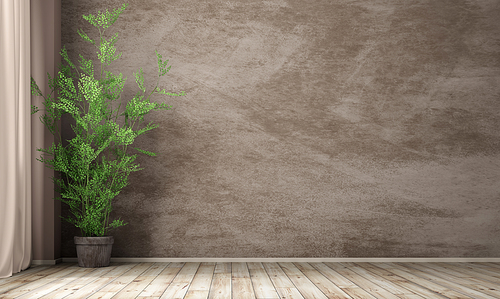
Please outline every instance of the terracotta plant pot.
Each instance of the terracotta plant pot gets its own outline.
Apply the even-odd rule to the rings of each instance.
[[[112,244],[115,242],[113,236],[99,237],[80,237],[74,236],[74,242],[76,246],[79,267],[91,268],[104,267],[109,266],[112,248]]]

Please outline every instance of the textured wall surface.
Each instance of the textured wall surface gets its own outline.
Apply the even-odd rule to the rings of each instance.
[[[137,90],[132,73],[142,66],[152,87],[156,70],[155,49],[171,60],[172,69],[162,86],[173,91],[186,90],[187,96],[179,97],[158,96],[155,100],[175,105],[173,111],[150,114],[147,119],[158,123],[160,128],[138,139],[139,147],[160,153],[156,158],[142,157],[138,160],[145,169],[130,176],[130,185],[116,199],[115,212],[130,224],[115,231],[114,257],[500,257],[500,100],[500,2],[495,0],[379,0],[367,1],[345,0],[196,1],[192,0],[129,0],[130,6],[110,30],[119,32],[118,49],[124,56],[112,67],[129,78],[123,97],[128,100]],[[84,0],[63,0],[63,42],[70,51],[80,50],[87,56],[94,50],[75,33],[78,27],[94,33],[80,15],[120,6],[120,1]],[[72,239],[77,232],[64,223],[62,256],[76,256]]]

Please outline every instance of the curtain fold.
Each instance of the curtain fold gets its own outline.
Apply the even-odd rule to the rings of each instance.
[[[32,255],[31,216],[31,120],[30,109],[31,105],[30,78],[30,0],[0,0],[0,164],[0,278],[9,276],[29,267]]]

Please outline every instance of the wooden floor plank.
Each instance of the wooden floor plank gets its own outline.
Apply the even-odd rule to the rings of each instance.
[[[329,298],[335,298],[350,299],[351,297],[341,289],[313,267],[310,263],[294,263],[295,266],[319,289]]]
[[[133,263],[127,263],[119,265],[114,269],[106,273],[100,277],[96,280],[85,286],[80,288],[67,297],[72,298],[86,298],[91,295],[98,291],[109,283],[113,281],[117,278],[126,273],[139,264]]]
[[[178,273],[184,265],[184,263],[169,263],[167,267],[143,290],[137,298],[157,298],[161,297],[167,288]]]
[[[237,263],[232,263],[232,270],[231,274],[232,286],[232,298],[251,299],[255,299],[256,297],[253,288],[251,280],[249,271],[246,263],[241,262]]]
[[[190,286],[189,290],[205,291],[209,291],[215,269],[215,264],[210,264],[202,263],[198,269]]]
[[[214,272],[209,294],[209,299],[220,299],[231,298],[231,263],[217,263]]]
[[[415,299],[430,298],[476,298],[483,299],[500,298],[500,263],[494,263],[338,263],[309,263],[303,262],[289,263],[255,262],[249,263],[235,262],[233,263],[113,263],[108,267],[93,269],[81,268],[75,263],[67,263],[51,266],[38,266],[7,278],[0,279],[0,298],[136,298],[231,299],[270,299],[285,298],[289,299],[340,298],[348,299],[389,298]]]
[[[422,297],[411,291],[382,277],[363,268],[354,263],[342,263],[342,265],[347,266],[351,270],[359,275],[365,279],[383,288],[400,298],[406,297],[415,298],[422,298]]]
[[[23,295],[15,298],[23,299],[28,298],[39,298],[56,290],[62,288],[68,284],[88,274],[95,270],[90,268],[80,268],[73,272],[72,272],[65,276],[59,279],[54,279],[54,280],[31,291]]]
[[[111,265],[108,267],[94,269],[88,274],[72,282],[67,284],[62,287],[51,292],[45,295],[39,298],[46,298],[57,299],[66,297],[74,293],[83,287],[95,281],[107,273],[113,270],[118,267],[115,265]]]
[[[209,291],[195,290],[188,290],[184,299],[204,299],[208,298],[209,294]]]
[[[0,295],[0,298],[15,298],[30,292],[44,285],[54,281],[60,279],[70,273],[77,271],[79,267],[75,265],[72,265],[68,267],[60,267],[55,271],[53,273],[42,276],[42,272],[40,272],[34,277],[39,276],[39,278],[31,281],[27,283],[23,284]]]
[[[294,264],[290,262],[284,263],[278,263],[283,270],[283,271],[290,279],[295,286],[304,297],[310,299],[328,299],[328,297],[308,279],[306,275],[299,270]]]
[[[489,268],[496,268],[498,272],[499,270],[500,272],[500,263],[488,262],[481,262],[477,263],[468,263],[474,265],[483,266]]]
[[[449,288],[460,293],[468,296],[472,298],[490,299],[494,299],[496,298],[491,296],[475,290],[471,288],[466,285],[462,285],[457,283],[457,279],[452,276],[448,276],[446,279],[439,275],[439,272],[433,271],[429,268],[422,267],[417,265],[413,265],[413,268],[410,264],[406,264],[396,263],[400,266],[409,270],[410,272],[423,278]]]
[[[328,266],[324,263],[313,264],[313,266],[316,269],[345,292],[346,293],[353,298],[358,299],[371,298],[375,298],[375,297],[345,277]]]
[[[281,267],[276,263],[263,263],[264,268],[266,269],[267,273],[271,280],[280,298],[295,299],[302,299],[304,298],[289,278],[283,271]]]
[[[277,292],[262,263],[252,262],[251,263],[247,263],[254,291],[257,299],[279,299]]]
[[[59,264],[52,267],[41,268],[40,271],[33,271],[26,275],[14,275],[8,278],[0,279],[0,294],[4,293],[12,289],[18,288],[26,284],[37,280],[54,273],[60,270],[71,266],[71,264]]]
[[[168,264],[164,263],[154,263],[151,267],[141,274],[112,297],[115,299],[121,299],[136,298],[155,278],[166,268]]]
[[[102,288],[98,291],[90,296],[89,299],[100,299],[111,298],[118,293],[129,284],[140,276],[151,267],[152,267],[153,263],[138,263],[137,265],[128,271],[107,284]]]
[[[488,295],[492,296],[495,298],[500,298],[500,290],[496,290],[500,287],[500,285],[486,281],[480,280],[475,278],[471,275],[466,274],[447,268],[437,265],[434,263],[408,263],[404,265],[406,265],[416,269],[432,273],[432,274],[440,277],[443,279],[451,281]]]
[[[299,299],[304,298],[297,288],[293,287],[295,288],[277,288],[277,290],[280,296],[280,298],[287,299]]]
[[[382,263],[374,263],[372,264],[364,262],[366,263],[355,263],[365,269],[395,284],[405,288],[409,290],[423,298],[445,298],[445,297],[413,282],[397,275],[382,268],[377,266]]]
[[[346,278],[372,295],[377,298],[397,299],[398,297],[387,290],[381,286],[365,278],[341,263],[326,263],[328,266]]]
[[[186,294],[190,284],[194,277],[200,265],[200,263],[189,262],[184,265],[173,280],[166,289],[166,290],[160,298],[171,299],[182,299]]]
[[[471,266],[464,263],[438,263],[436,264],[445,268],[452,269],[465,274],[471,276],[488,281],[495,283],[500,284],[500,273],[495,272],[490,269],[474,268]]]
[[[270,277],[272,282],[276,288],[295,288],[295,286],[291,280],[289,278],[283,271],[281,267],[276,263],[271,263],[267,262],[269,263],[263,263],[263,265],[266,271],[268,276]]]
[[[49,266],[40,266],[36,267],[31,267],[18,273],[13,274],[11,277],[4,278],[0,278],[0,287],[14,281],[19,281],[28,279],[28,278],[33,276],[38,272],[52,268]]]
[[[202,263],[198,269],[190,285],[185,298],[195,298],[204,299],[208,298],[209,291],[211,286],[213,276],[215,268],[215,263]]]
[[[409,271],[405,269],[403,271],[400,267],[393,263],[382,263],[387,266],[385,269],[399,276],[403,277],[431,290],[435,292],[451,299],[456,299],[471,298],[449,288],[423,278],[417,275],[413,274]]]

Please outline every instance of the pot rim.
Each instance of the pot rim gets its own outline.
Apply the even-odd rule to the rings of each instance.
[[[74,243],[77,245],[109,245],[114,243],[114,238],[113,236],[93,237],[81,237],[75,236],[74,239]]]

